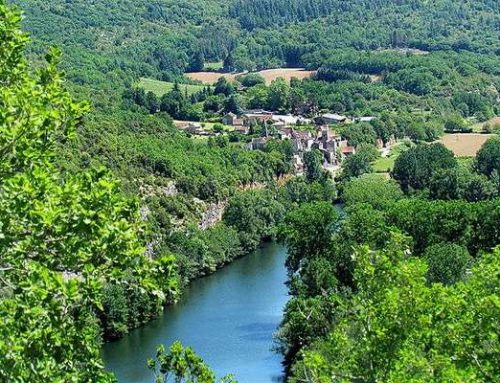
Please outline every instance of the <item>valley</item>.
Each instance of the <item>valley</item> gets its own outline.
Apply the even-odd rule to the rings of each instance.
[[[334,0],[93,0],[0,0],[0,319],[0,382],[165,383],[171,382],[240,383],[468,382],[494,382],[500,377],[499,329],[500,163],[500,5],[498,1]]]

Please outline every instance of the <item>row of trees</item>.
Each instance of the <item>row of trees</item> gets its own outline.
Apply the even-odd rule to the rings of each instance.
[[[492,138],[481,148],[471,168],[460,164],[451,151],[445,148],[442,144],[420,145],[410,149],[401,154],[396,160],[392,176],[398,181],[406,193],[424,191],[428,192],[430,198],[444,200],[465,199],[472,202],[489,199],[498,195],[500,191],[499,173],[500,169],[498,162],[500,150],[500,139]]]

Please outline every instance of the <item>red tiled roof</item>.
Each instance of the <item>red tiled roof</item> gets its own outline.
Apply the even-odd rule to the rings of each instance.
[[[351,154],[355,152],[355,148],[352,146],[347,146],[343,148],[342,149],[342,153],[347,154],[351,153]]]

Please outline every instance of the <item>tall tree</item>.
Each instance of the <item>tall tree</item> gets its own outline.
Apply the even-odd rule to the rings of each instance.
[[[396,160],[393,172],[393,176],[401,185],[404,191],[408,191],[411,189],[422,189],[428,187],[433,176],[440,170],[452,169],[458,165],[453,153],[441,144],[435,144],[427,145],[423,144],[403,152]]]
[[[103,313],[102,292],[106,284],[121,283],[132,289],[139,286],[143,296],[149,296],[156,307],[175,289],[174,271],[171,256],[154,262],[146,257],[139,236],[141,225],[136,203],[123,198],[116,182],[103,170],[86,171],[76,175],[65,175],[58,169],[56,144],[71,139],[88,108],[87,104],[74,102],[62,86],[62,79],[56,67],[60,53],[53,49],[47,56],[48,64],[32,74],[23,55],[28,39],[19,29],[20,15],[0,1],[0,80],[2,87],[0,94],[0,313],[2,324],[0,328],[0,382],[106,382],[114,380],[103,368],[98,347],[99,329],[94,312]]]
[[[325,177],[322,166],[323,164],[323,157],[322,153],[318,150],[312,150],[304,153],[304,164],[305,168],[306,178],[309,182],[320,181]]]

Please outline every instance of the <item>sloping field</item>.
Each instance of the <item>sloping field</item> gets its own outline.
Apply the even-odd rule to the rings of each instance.
[[[144,88],[146,92],[150,91],[154,93],[159,97],[172,90],[175,84],[171,82],[165,82],[157,80],[145,78],[141,78],[139,84],[140,87]],[[190,95],[199,91],[203,90],[203,86],[199,85],[179,84],[180,89],[183,93],[187,91],[188,95]]]
[[[448,134],[443,137],[440,141],[442,143],[449,149],[453,151],[457,157],[472,157],[476,156],[479,150],[489,138],[493,137],[493,135],[483,134]]]
[[[233,82],[238,74],[233,74],[214,72],[194,72],[190,73],[186,73],[184,76],[192,80],[200,81],[204,84],[211,85],[215,84],[220,77],[224,77]]]
[[[257,72],[265,78],[266,84],[270,84],[274,80],[278,78],[284,78],[286,81],[290,81],[294,77],[300,79],[309,78],[316,72],[312,71],[307,71],[302,68],[280,68],[276,69],[270,69]],[[236,77],[246,73],[239,73],[233,74],[213,72],[195,72],[185,74],[185,76],[193,80],[197,80],[210,85],[215,84],[220,77],[224,77],[230,80],[235,80]]]
[[[284,68],[280,69],[276,69],[264,70],[259,72],[264,78],[268,84],[274,80],[278,78],[283,78],[288,81],[295,77],[295,78],[302,79],[311,77],[315,72],[313,71],[307,71],[301,68]]]

